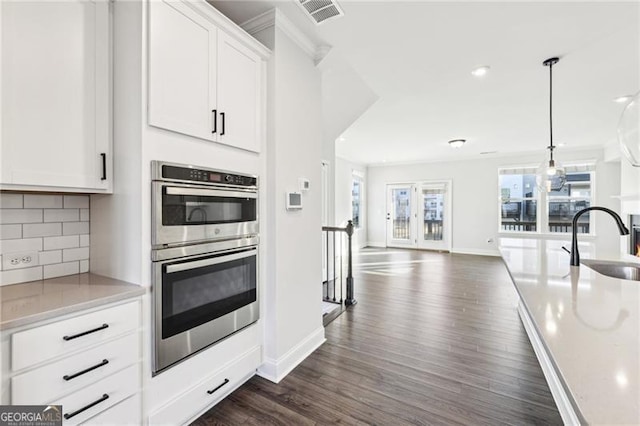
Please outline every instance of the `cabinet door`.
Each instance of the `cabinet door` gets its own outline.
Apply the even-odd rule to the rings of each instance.
[[[81,190],[108,189],[108,181],[102,179],[102,152],[110,162],[110,82],[109,1],[70,0],[64,1],[0,2],[2,73],[2,112],[1,116],[2,170],[0,181],[3,187],[14,189],[14,185],[42,188],[75,188]]]
[[[262,63],[260,57],[236,40],[220,31],[219,33],[217,65],[218,75],[218,105],[221,115],[218,119],[219,137],[219,142],[256,152],[260,152],[261,124],[259,120],[261,116],[261,69]]]
[[[209,140],[215,140],[216,136],[213,132],[215,123],[213,118],[216,98],[215,87],[216,83],[215,72],[216,28],[181,1],[150,1],[149,83],[148,110],[150,125]]]

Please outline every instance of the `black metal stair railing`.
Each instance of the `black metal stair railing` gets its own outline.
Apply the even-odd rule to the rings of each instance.
[[[347,306],[357,303],[354,297],[354,285],[352,265],[352,238],[354,229],[351,219],[345,228],[325,226],[322,227],[323,239],[323,301],[340,304],[344,303]],[[343,291],[346,293],[343,299]]]

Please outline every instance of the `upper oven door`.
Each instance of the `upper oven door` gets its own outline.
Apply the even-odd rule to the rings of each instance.
[[[232,190],[220,188],[211,188],[162,182],[152,182],[152,246],[157,247],[171,245],[177,245],[208,240],[215,240],[241,237],[258,234],[257,209],[257,193],[253,191]]]

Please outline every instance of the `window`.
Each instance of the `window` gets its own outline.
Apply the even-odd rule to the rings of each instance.
[[[352,183],[352,219],[354,228],[360,228],[361,213],[362,191],[362,181],[359,179],[354,179]]]
[[[499,173],[500,205],[501,214],[499,231],[557,233],[572,233],[572,220],[575,213],[592,205],[593,187],[595,177],[594,164],[569,166],[565,167],[566,173],[566,181],[561,189],[548,192],[539,192],[536,183],[536,174],[537,168],[523,168],[501,169]],[[578,223],[578,233],[589,234],[592,230],[590,214],[583,214]]]
[[[592,187],[591,189],[592,172],[585,171],[585,172],[576,171],[574,172],[567,172],[567,180],[563,187],[557,191],[548,192],[548,232],[554,233],[563,232],[572,232],[572,220],[575,213],[591,205],[591,201]],[[586,234],[590,233],[590,211],[581,216],[578,222],[578,233]]]
[[[536,183],[536,169],[533,168],[529,169],[508,169],[500,170],[499,178],[500,198],[501,224],[501,230],[506,231],[535,232],[539,229],[537,212],[538,202],[538,191]]]

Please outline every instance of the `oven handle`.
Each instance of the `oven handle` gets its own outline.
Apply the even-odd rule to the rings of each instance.
[[[166,266],[166,273],[168,274],[203,267],[210,266],[236,260],[257,255],[257,249],[254,248],[249,250],[238,253],[220,256],[220,257],[197,260],[189,262],[171,265]]]
[[[169,195],[191,195],[198,196],[221,197],[246,198],[257,199],[257,193],[253,192],[229,191],[204,189],[190,188],[170,187],[166,187],[166,193]]]

